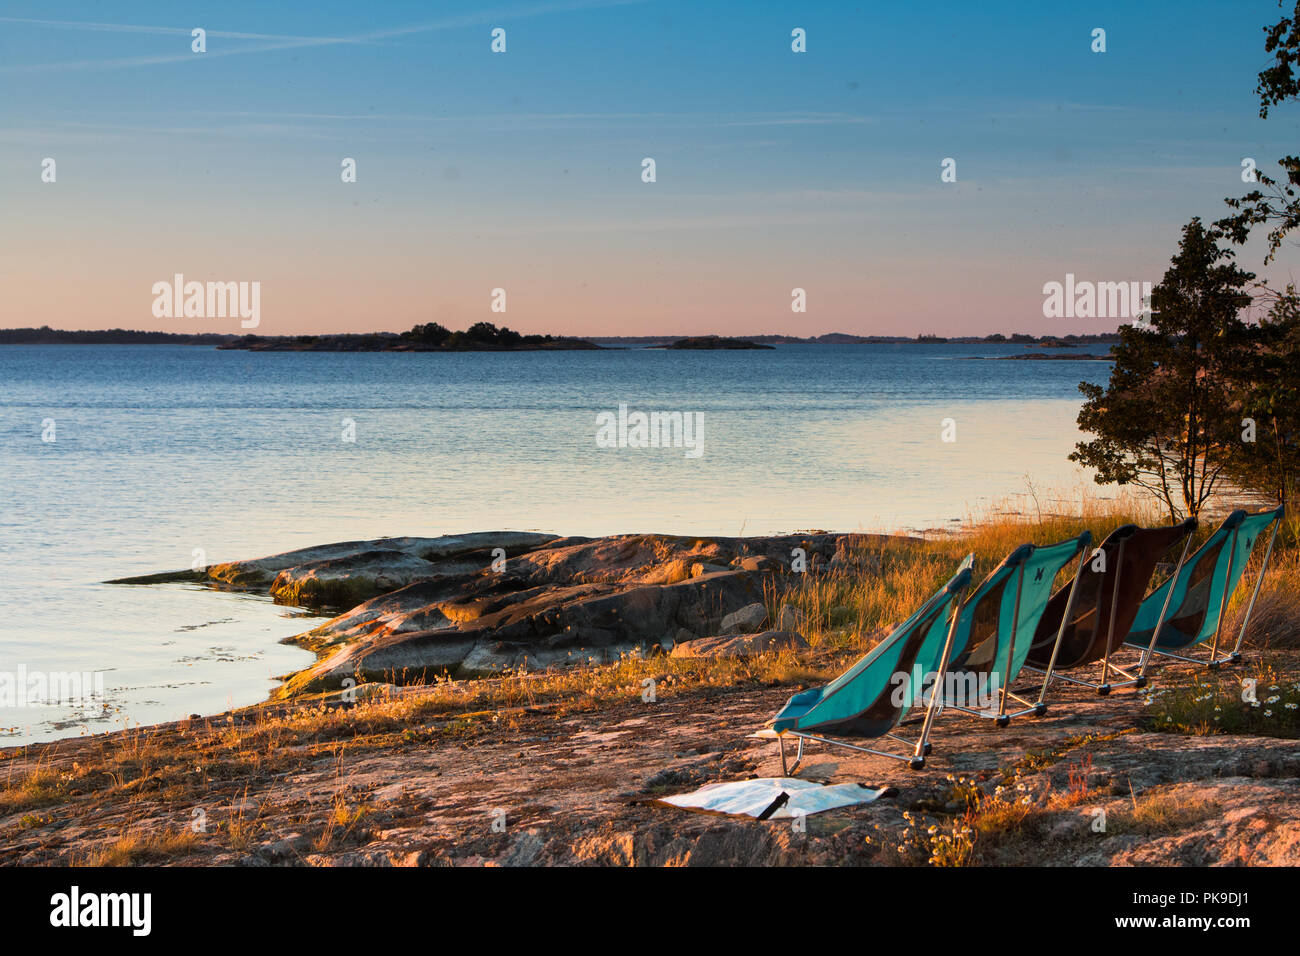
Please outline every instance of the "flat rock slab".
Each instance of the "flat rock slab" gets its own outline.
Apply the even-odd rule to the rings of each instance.
[[[214,587],[268,592],[280,604],[347,610],[291,640],[320,654],[318,664],[292,678],[279,694],[329,690],[350,679],[414,684],[444,675],[468,677],[563,665],[610,662],[627,653],[652,654],[686,642],[704,657],[752,655],[774,646],[804,646],[800,640],[768,634],[767,587],[794,583],[797,570],[829,568],[836,555],[868,553],[899,543],[889,536],[821,533],[742,538],[642,534],[584,538],[529,532],[499,531],[431,538],[401,537],[332,543],[191,571],[124,579],[112,583],[147,584],[170,580],[202,581]],[[729,634],[734,640],[699,645],[695,639]],[[795,569],[795,554],[805,562]]]
[[[213,564],[203,571],[186,570],[115,579],[105,582],[115,584],[154,584],[173,580],[180,581],[203,580],[213,585],[252,590],[269,589],[281,572],[300,566],[329,561],[338,562],[337,567],[342,567],[348,560],[365,562],[369,553],[377,551],[399,551],[431,562],[472,552],[497,548],[518,551],[528,550],[559,540],[557,535],[529,532],[498,531],[434,537],[398,537],[338,542],[312,546],[253,559]]]
[[[782,774],[777,744],[749,738],[799,687],[767,688],[692,688],[645,701],[634,694],[587,711],[522,713],[508,719],[457,720],[436,712],[410,712],[404,734],[337,729],[346,746],[322,743],[275,751],[283,762],[247,761],[236,774],[211,777],[197,796],[178,800],[159,787],[115,786],[106,792],[73,796],[22,824],[22,812],[0,818],[0,865],[72,863],[130,833],[169,834],[188,829],[194,803],[208,811],[209,830],[167,862],[209,865],[926,865],[914,841],[932,825],[947,833],[962,817],[952,778],[979,779],[987,791],[1013,771],[1007,790],[1041,807],[1047,794],[1066,794],[1085,767],[1088,790],[1072,801],[977,843],[977,863],[992,865],[1294,865],[1300,838],[1300,741],[1239,735],[1181,736],[1142,729],[1142,703],[1131,693],[1101,698],[1084,688],[1061,688],[1045,717],[1016,719],[1001,732],[988,721],[948,712],[936,721],[933,753],[921,772],[886,758],[813,744],[801,777],[897,789],[895,797],[815,815],[803,824],[708,816],[659,805],[654,800],[716,782]],[[16,775],[41,767],[65,774],[140,746],[134,731],[36,746],[10,760],[5,771]],[[210,726],[166,725],[151,729],[149,745],[160,766],[168,753],[200,754],[207,739],[228,733],[223,719]],[[1192,810],[1141,830],[1120,825],[1134,806],[1151,807],[1177,800]],[[356,827],[329,830],[341,804],[361,818]],[[226,824],[242,819],[247,839],[232,842]],[[1093,828],[1098,809],[1111,821],[1103,832]],[[436,729],[452,720],[456,734]]]
[[[718,625],[722,608],[742,606],[763,593],[760,580],[748,572],[732,571],[700,576],[669,585],[639,586],[621,590],[606,586],[530,590],[522,600],[487,604],[482,615],[428,630],[394,632],[382,627],[347,643],[294,680],[293,691],[333,688],[349,677],[390,681],[396,673],[409,682],[427,681],[446,673],[461,677],[484,676],[520,668],[534,669],[582,663],[609,663],[631,649],[659,648],[665,639],[679,632],[706,633]],[[439,606],[445,619],[456,612],[453,607]]]
[[[809,646],[799,633],[779,630],[768,630],[761,633],[733,635],[719,635],[687,641],[673,647],[670,656],[681,658],[727,658],[748,657],[771,651],[790,649],[805,649]]]
[[[304,563],[278,572],[270,587],[270,594],[278,603],[311,607],[352,607],[378,595],[385,594],[418,580],[448,575],[447,562],[437,564],[405,551],[386,549],[376,549],[341,558],[327,558]],[[461,573],[471,573],[481,566],[476,562],[462,561],[457,568]]]

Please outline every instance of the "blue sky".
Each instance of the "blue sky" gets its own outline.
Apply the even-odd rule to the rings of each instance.
[[[1224,196],[1242,193],[1240,159],[1250,155],[1266,170],[1295,146],[1295,107],[1258,120],[1254,76],[1265,64],[1262,27],[1281,16],[1275,2],[835,4],[612,2],[314,4],[10,3],[0,12],[0,180],[7,213],[0,228],[1,324],[229,331],[217,320],[155,320],[148,288],[177,272],[199,279],[262,281],[263,333],[406,328],[415,322],[496,320],[524,330],[588,334],[828,332],[875,334],[1110,331],[1117,321],[1043,318],[1041,286],[1068,273],[1100,281],[1159,280],[1187,218],[1222,216]],[[1299,271],[1291,248],[1265,274],[1279,285]],[[510,294],[506,316],[487,312],[494,287]],[[339,182],[343,156],[358,160],[358,183]],[[790,312],[790,289],[807,289],[808,313]],[[957,183],[939,182],[942,158],[957,159]],[[208,30],[206,54],[190,52],[192,27]],[[507,29],[507,53],[490,52],[491,28]],[[58,182],[40,182],[40,161],[57,159]],[[641,159],[656,158],[657,183],[641,182]],[[790,51],[792,28],[807,30],[807,53]],[[1107,52],[1090,52],[1092,28],[1106,29]],[[1243,263],[1259,269],[1260,250],[1248,248]]]

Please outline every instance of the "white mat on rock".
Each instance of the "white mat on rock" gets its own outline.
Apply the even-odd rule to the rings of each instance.
[[[824,785],[796,778],[763,778],[706,785],[691,793],[662,798],[661,802],[683,808],[754,817],[758,819],[775,819],[812,814],[831,809],[870,802],[889,792],[889,788],[872,789],[858,783]]]

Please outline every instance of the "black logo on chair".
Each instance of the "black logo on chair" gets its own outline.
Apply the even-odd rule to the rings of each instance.
[[[1036,582],[1041,580],[1043,576],[1044,569],[1040,567],[1037,571],[1034,580]]]

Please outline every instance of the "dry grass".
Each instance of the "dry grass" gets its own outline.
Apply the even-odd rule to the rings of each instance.
[[[358,831],[358,827],[367,815],[367,809],[361,806],[350,806],[342,792],[335,796],[323,830],[311,844],[316,853],[324,853],[340,844],[344,844]]]
[[[1157,792],[1142,798],[1134,798],[1133,808],[1110,813],[1107,817],[1107,834],[1135,833],[1150,836],[1172,833],[1214,818],[1223,810],[1217,802],[1185,794]]]
[[[964,810],[928,823],[907,812],[899,852],[932,866],[1004,865],[1040,862],[1047,843],[1083,841],[1125,834],[1137,834],[1151,837],[1180,832],[1206,822],[1222,812],[1221,804],[1197,795],[1161,790],[1116,801],[1108,785],[1098,791],[1091,785],[1092,754],[1086,753],[1067,767],[1065,788],[1030,787],[1017,773],[996,786],[971,779],[950,777],[943,804],[961,803]]]
[[[67,797],[68,789],[64,774],[48,766],[39,766],[25,773],[13,774],[12,768],[0,791],[0,816],[48,806],[60,803]]]
[[[657,700],[687,690],[807,683],[832,677],[831,672],[787,650],[744,659],[723,660],[627,657],[612,665],[571,669],[405,687],[394,696],[387,687],[374,694],[360,693],[357,704],[345,708],[319,700],[301,705],[265,705],[202,723],[200,733],[185,734],[169,729],[136,730],[102,740],[96,761],[54,767],[46,755],[34,766],[24,761],[22,749],[7,754],[0,777],[0,817],[80,800],[101,798],[158,799],[171,806],[193,806],[221,785],[256,780],[324,756],[336,758],[341,750],[378,750],[441,739],[468,739],[480,734],[505,730],[525,710],[543,709],[558,716],[638,699],[653,692]],[[241,812],[227,822],[229,841],[236,848],[254,842],[260,828],[257,818],[245,819]]]
[[[79,865],[94,867],[111,866],[124,866],[163,862],[180,855],[186,854],[196,847],[197,835],[189,830],[171,833],[154,833],[134,832],[126,834],[114,841],[91,852]]]
[[[1300,550],[1280,550],[1284,538],[1279,534],[1278,545],[1273,554],[1251,617],[1247,638],[1249,645],[1265,649],[1300,648]],[[1261,544],[1248,567],[1243,580],[1230,601],[1223,633],[1235,644],[1254,587],[1264,548]]]
[[[1126,523],[1160,524],[1166,521],[1157,509],[1132,495],[1104,500],[1079,494],[1071,498],[1071,514],[1045,512],[1036,490],[1029,495],[998,501],[986,512],[968,515],[957,532],[924,538],[899,539],[881,550],[864,545],[862,554],[852,555],[846,567],[802,576],[794,587],[780,594],[773,591],[768,594],[769,611],[774,621],[782,604],[791,604],[803,613],[804,635],[814,647],[843,652],[861,653],[908,617],[950,577],[965,554],[974,553],[977,582],[1022,543],[1051,544],[1091,531],[1097,544],[1114,529]],[[1073,566],[1061,572],[1061,581],[1073,574]],[[864,565],[873,568],[869,574],[856,569]]]

